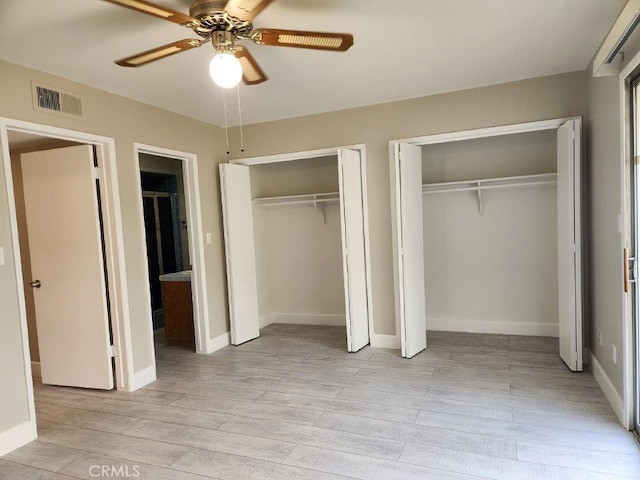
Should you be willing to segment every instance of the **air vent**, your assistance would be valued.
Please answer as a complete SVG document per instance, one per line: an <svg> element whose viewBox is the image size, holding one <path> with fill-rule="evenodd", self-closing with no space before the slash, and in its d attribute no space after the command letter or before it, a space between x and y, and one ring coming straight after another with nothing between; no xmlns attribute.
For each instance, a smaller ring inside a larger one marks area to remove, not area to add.
<svg viewBox="0 0 640 480"><path fill-rule="evenodd" d="M32 86L34 109L65 116L76 118L82 118L84 117L81 97L75 94L33 82Z"/></svg>

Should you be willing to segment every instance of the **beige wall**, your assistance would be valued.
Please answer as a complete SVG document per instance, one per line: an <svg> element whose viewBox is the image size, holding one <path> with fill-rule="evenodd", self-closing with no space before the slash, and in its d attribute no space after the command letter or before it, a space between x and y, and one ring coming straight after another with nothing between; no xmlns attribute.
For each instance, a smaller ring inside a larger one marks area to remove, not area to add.
<svg viewBox="0 0 640 480"><path fill-rule="evenodd" d="M0 414L0 433L17 426L29 420L28 398L23 351L23 337L19 320L20 307L18 301L18 288L22 288L22 284L18 280L13 260L15 251L20 247L13 244L9 221L9 200L5 186L5 169L0 169L0 248L4 249L5 264L0 267L0 361L0 383L2 390Z"/></svg>
<svg viewBox="0 0 640 480"><path fill-rule="evenodd" d="M623 341L623 328L624 324L622 302L623 278L621 268L622 257L621 236L618 230L618 216L621 212L621 200L622 184L621 180L620 117L620 93L618 76L592 78L590 85L590 123L588 127L588 199L590 214L588 225L589 250L590 290L588 305L591 321L590 348L621 397L623 393L623 374L621 357ZM618 349L618 364L612 362L611 345L616 345ZM598 329L602 331L602 346L595 340Z"/></svg>
<svg viewBox="0 0 640 480"><path fill-rule="evenodd" d="M325 205L325 218L311 205L297 205L272 207L254 206L253 212L260 316L266 322L278 321L277 314L300 315L322 321L323 316L345 315L340 212L338 203ZM338 192L338 156L325 157L250 166L252 194L253 198L319 193Z"/></svg>
<svg viewBox="0 0 640 480"><path fill-rule="evenodd" d="M429 330L463 331L558 336L558 297L556 188L552 186L522 187L483 191L484 214L479 213L477 193L473 191L429 194L423 196L424 244L427 326ZM557 135L553 130L423 146L423 181L431 183L517 176L556 172Z"/></svg>
<svg viewBox="0 0 640 480"><path fill-rule="evenodd" d="M212 339L228 331L217 163L226 159L222 129L40 72L6 63L0 63L0 116L88 132L115 138L125 249L127 288L129 293L135 372L150 366L153 353L148 340L151 327L150 319L145 317L147 308L145 291L148 287L144 272L143 227L139 215L133 143L137 142L198 154L204 233L212 232L213 243L204 247L211 334ZM388 141L392 139L561 117L584 115L588 112L586 74L581 72L536 79L369 107L249 126L245 128L245 155L249 157L362 143L366 144L373 287L375 334L396 334L393 292L390 215ZM12 397L3 399L3 408L0 412L0 429L5 429L26 419L26 394L21 353L16 277L11 264L0 268L0 303L3 307L3 320L0 324L1 385ZM76 120L35 111L32 107L31 84L33 80L80 94L84 97L85 120ZM13 254L9 232L7 192L3 181L0 185L0 244L10 260ZM201 92L205 100L212 94Z"/></svg>
<svg viewBox="0 0 640 480"><path fill-rule="evenodd" d="M226 158L222 130L216 127L44 73L0 61L0 116L111 137L115 139L126 265L126 287L129 293L134 372L139 372L151 366L153 353L150 340L151 321L146 316L146 293L148 282L144 273L143 227L139 213L138 187L135 183L137 163L134 157L133 143L137 142L192 153L198 155L203 219L203 232L212 232L213 243L205 246L204 256L207 280L211 337L214 338L228 331L224 269L217 167L218 162ZM8 264L0 268L0 304L2 308L0 327L0 383L3 393L0 415L0 432L28 420L24 367L20 351L22 347L18 307L18 285L12 262L14 248L11 243L7 193L3 172L0 183L0 246L4 248ZM31 81L36 81L81 95L84 99L85 118L80 120L39 112L32 108ZM206 100L208 92L201 92Z"/></svg>
<svg viewBox="0 0 640 480"><path fill-rule="evenodd" d="M423 170L423 183L433 183L490 178L548 173L556 173L557 135L555 129L536 132L532 132L429 145L422 146Z"/></svg>
<svg viewBox="0 0 640 480"><path fill-rule="evenodd" d="M547 119L586 115L588 111L587 85L588 79L585 71L444 94L399 102L248 126L244 130L246 157L366 143L370 236L371 240L374 329L376 334L396 335L393 285L392 250L390 215L389 140L417 136Z"/></svg>
<svg viewBox="0 0 640 480"><path fill-rule="evenodd" d="M337 156L326 157L256 165L250 167L252 198L275 196L283 196L316 193L329 193L338 191L338 161Z"/></svg>

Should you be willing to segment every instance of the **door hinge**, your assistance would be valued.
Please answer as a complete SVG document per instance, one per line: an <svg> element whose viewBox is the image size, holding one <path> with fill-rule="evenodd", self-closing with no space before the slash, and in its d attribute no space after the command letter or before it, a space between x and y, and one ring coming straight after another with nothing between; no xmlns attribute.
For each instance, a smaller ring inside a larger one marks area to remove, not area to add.
<svg viewBox="0 0 640 480"><path fill-rule="evenodd" d="M99 167L92 167L92 178L95 180L100 180L100 171Z"/></svg>
<svg viewBox="0 0 640 480"><path fill-rule="evenodd" d="M109 358L115 358L115 354L114 345L109 345L107 351Z"/></svg>

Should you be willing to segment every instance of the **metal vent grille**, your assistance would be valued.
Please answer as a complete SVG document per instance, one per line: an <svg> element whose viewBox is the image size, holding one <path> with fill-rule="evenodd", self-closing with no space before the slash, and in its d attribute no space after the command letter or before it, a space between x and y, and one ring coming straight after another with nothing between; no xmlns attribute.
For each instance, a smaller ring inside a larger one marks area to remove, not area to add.
<svg viewBox="0 0 640 480"><path fill-rule="evenodd" d="M62 115L80 118L84 116L83 111L82 98L74 94L34 83L33 86L33 94L34 108L38 110L57 113Z"/></svg>

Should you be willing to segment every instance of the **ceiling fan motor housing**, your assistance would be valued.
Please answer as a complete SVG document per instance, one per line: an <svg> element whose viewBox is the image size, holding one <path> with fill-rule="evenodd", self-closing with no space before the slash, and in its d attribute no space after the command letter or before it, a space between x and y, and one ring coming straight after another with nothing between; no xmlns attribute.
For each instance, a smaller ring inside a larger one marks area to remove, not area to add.
<svg viewBox="0 0 640 480"><path fill-rule="evenodd" d="M202 36L207 37L211 36L212 32L221 31L227 31L231 32L238 37L247 37L253 28L251 22L240 20L223 12L227 2L226 0L197 0L190 6L190 15L200 21L200 27L195 31Z"/></svg>

